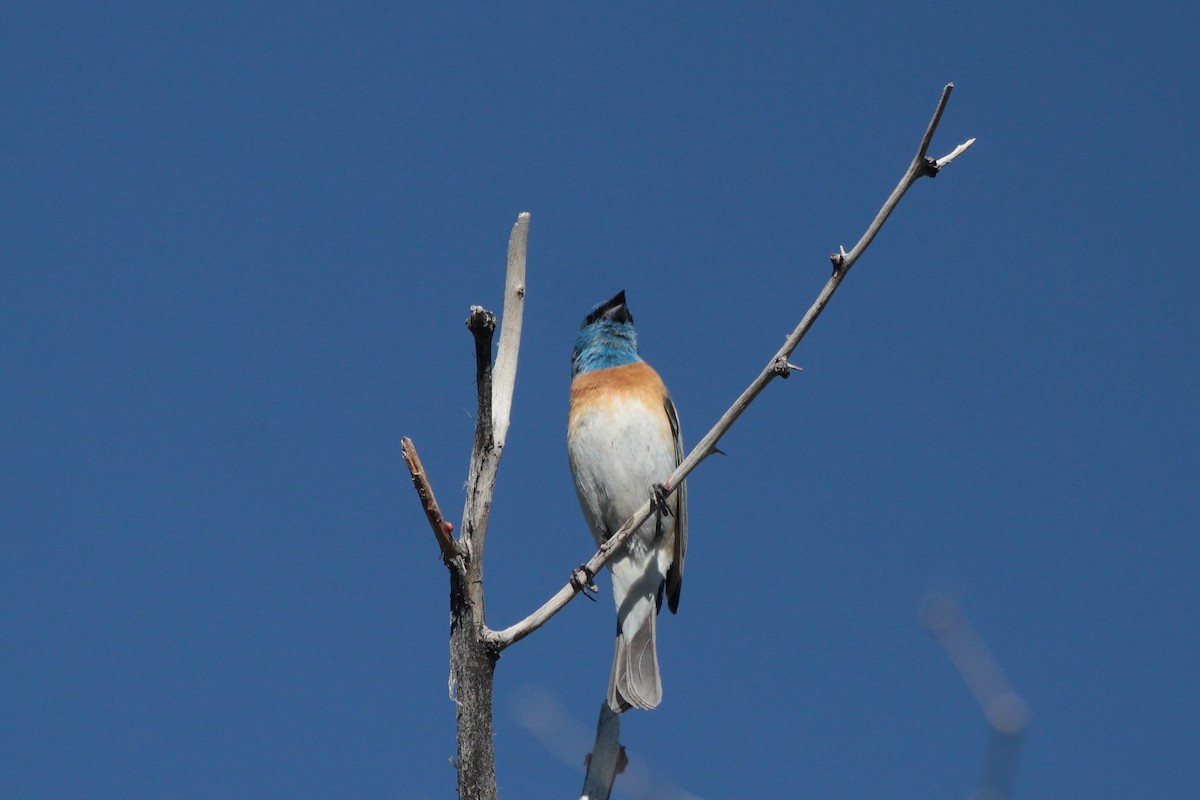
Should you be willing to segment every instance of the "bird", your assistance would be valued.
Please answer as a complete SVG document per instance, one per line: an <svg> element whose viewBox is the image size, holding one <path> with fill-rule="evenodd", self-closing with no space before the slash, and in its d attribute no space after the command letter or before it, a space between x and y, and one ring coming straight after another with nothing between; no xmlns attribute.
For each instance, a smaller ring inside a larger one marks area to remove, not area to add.
<svg viewBox="0 0 1200 800"><path fill-rule="evenodd" d="M656 648L656 620L665 594L670 612L678 612L687 540L686 484L682 482L668 500L661 485L684 458L678 413L659 374L640 357L632 316L623 291L590 309L574 343L567 434L568 460L582 513L598 546L610 537L652 497L657 499L657 510L608 562L617 614L616 641L607 698L608 708L619 714L631 708L652 709L661 704L662 686Z"/></svg>

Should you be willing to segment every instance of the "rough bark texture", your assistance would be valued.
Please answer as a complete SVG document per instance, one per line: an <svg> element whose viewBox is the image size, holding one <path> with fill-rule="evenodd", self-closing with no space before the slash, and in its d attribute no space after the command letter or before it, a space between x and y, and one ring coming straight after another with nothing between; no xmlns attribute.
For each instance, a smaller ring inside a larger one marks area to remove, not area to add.
<svg viewBox="0 0 1200 800"><path fill-rule="evenodd" d="M456 704L458 797L462 800L493 800L497 795L495 776L492 717L494 672L497 655L481 642L475 630L481 622L458 576L451 575L451 626L450 649L452 679L455 683L455 700Z"/></svg>
<svg viewBox="0 0 1200 800"><path fill-rule="evenodd" d="M456 701L458 795L461 800L492 800L497 797L495 775L492 718L494 671L499 652L487 645L481 635L485 618L483 595L483 548L499 457L494 448L492 418L492 343L496 322L495 314L475 306L466 323L475 341L478 409L461 536L465 552L465 577L451 573L451 622L450 653L452 692Z"/></svg>

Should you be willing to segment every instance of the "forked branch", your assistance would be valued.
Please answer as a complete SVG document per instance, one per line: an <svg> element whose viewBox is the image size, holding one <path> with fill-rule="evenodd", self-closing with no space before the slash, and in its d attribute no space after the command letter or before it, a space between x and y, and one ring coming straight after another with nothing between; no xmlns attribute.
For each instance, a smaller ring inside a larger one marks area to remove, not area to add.
<svg viewBox="0 0 1200 800"><path fill-rule="evenodd" d="M912 163L855 246L848 252L843 249L832 255L833 273L806 314L760 373L692 450L662 485L669 494L706 458L715 451L720 440L752 402L774 378L787 376L795 367L788 362L791 355L825 307L847 273L867 248L910 186L922 177L931 177L974 143L972 139L960 145L942 159L929 159L926 154L954 87L949 83L944 89ZM566 605L580 590L579 581L570 581L538 609L521 621L500 631L483 630L483 634L494 648L501 650L535 631ZM602 545L584 567L595 575L625 542L653 513L653 503L649 500L612 536Z"/></svg>
<svg viewBox="0 0 1200 800"><path fill-rule="evenodd" d="M474 305L466 323L473 336L475 348L478 409L460 536L455 540L440 512L411 440L403 439L405 459L450 573L450 693L456 705L458 797L462 800L494 800L496 793L492 718L494 667L499 654L484 637L483 551L498 467L505 443L514 386L525 293L524 279L529 213L521 213L509 239L507 276L499 358L493 367L492 345L497 323L494 313Z"/></svg>

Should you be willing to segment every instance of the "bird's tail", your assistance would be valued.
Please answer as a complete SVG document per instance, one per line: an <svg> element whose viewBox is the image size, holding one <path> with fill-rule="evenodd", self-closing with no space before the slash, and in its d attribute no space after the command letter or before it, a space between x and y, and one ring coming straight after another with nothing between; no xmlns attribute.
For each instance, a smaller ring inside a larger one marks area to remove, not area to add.
<svg viewBox="0 0 1200 800"><path fill-rule="evenodd" d="M656 651L656 620L657 604L654 594L640 596L623 618L616 637L614 657L608 693L608 705L615 712L620 713L632 707L649 710L658 706L662 698L662 687Z"/></svg>

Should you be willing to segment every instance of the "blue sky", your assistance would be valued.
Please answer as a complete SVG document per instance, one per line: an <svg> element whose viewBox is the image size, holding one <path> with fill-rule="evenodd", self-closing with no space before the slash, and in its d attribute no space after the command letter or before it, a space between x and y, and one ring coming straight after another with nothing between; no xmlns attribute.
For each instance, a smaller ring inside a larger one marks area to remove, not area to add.
<svg viewBox="0 0 1200 800"><path fill-rule="evenodd" d="M532 212L526 321L512 424L487 545L488 622L502 628L534 609L592 552L565 465L565 419L571 342L587 308L625 288L647 357L669 385L693 444L776 350L826 280L829 251L855 242L906 166L946 81L958 85L931 152L979 137L969 154L910 193L793 358L806 372L770 387L690 480L691 548L680 614L659 626L665 702L655 713L625 715L624 744L663 781L705 798L808 796L964 797L975 785L986 743L984 722L948 661L916 619L925 592L945 589L960 601L1034 712L1017 779L1018 797L1195 797L1200 783L1200 596L1197 275L1197 11L1182 4L931 4L514 6L122 4L111 7L9 3L0 13L0 470L0 794L7 798L452 797L455 711L447 696L447 578L400 461L399 437L413 437L450 519L458 520L473 425L473 350L462 323L473 302L499 309L507 233L519 210ZM540 696L590 728L607 684L614 616L605 579L598 604L579 600L499 662L496 711L498 774L503 797L574 797L582 751L561 761L522 722Z"/></svg>

